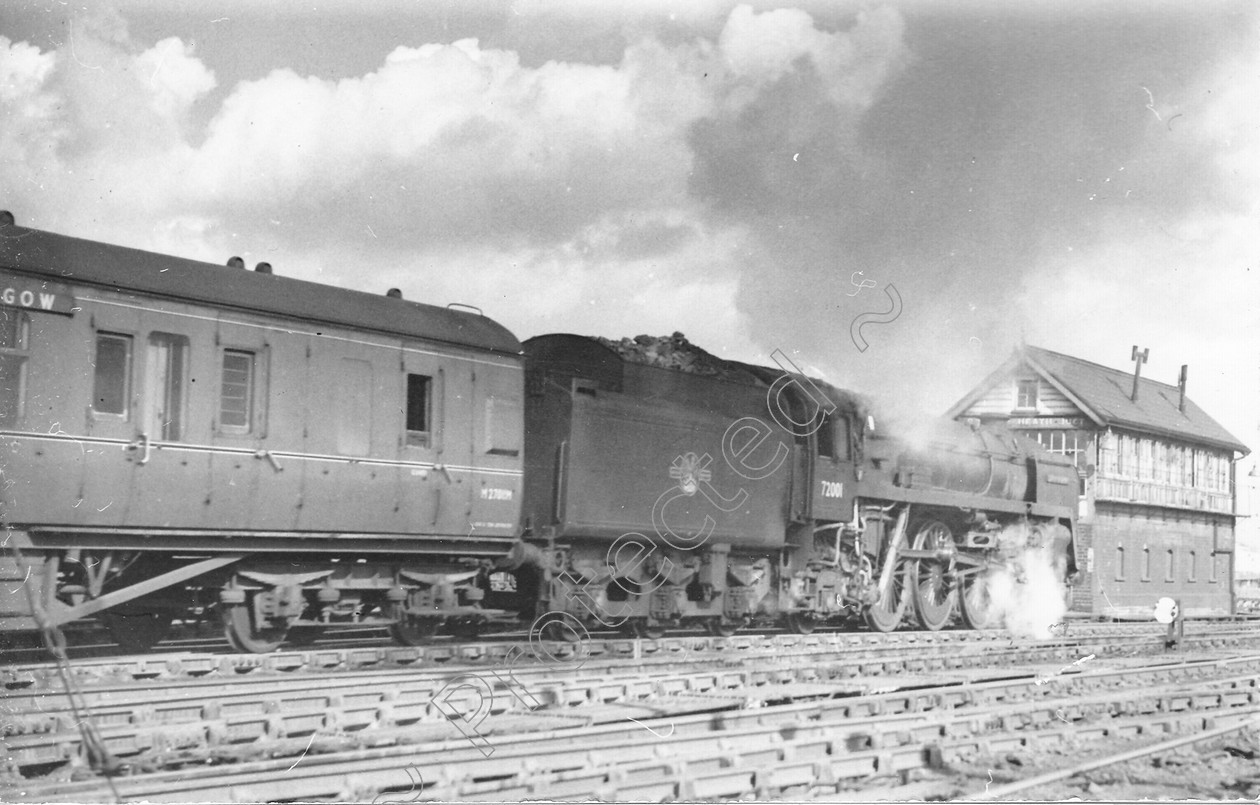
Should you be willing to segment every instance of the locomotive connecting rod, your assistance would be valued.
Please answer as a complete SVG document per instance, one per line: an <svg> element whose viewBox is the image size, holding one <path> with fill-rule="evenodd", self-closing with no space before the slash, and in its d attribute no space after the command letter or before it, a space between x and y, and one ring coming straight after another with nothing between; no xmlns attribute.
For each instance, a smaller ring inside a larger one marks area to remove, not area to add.
<svg viewBox="0 0 1260 805"><path fill-rule="evenodd" d="M889 541L889 545L881 571L879 585L880 601L885 600L885 596L891 594L891 583L895 564L899 556L901 545L905 538L906 528L908 521L910 506L906 505L899 514L894 530L893 538Z"/></svg>

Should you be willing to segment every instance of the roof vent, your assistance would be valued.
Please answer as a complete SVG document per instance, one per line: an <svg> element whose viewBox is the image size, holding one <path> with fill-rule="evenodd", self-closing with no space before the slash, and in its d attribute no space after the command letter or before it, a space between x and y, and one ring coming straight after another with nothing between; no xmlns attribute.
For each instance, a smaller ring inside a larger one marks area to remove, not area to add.
<svg viewBox="0 0 1260 805"><path fill-rule="evenodd" d="M386 294L387 297L392 298L403 299L403 294L399 288L389 288Z"/></svg>
<svg viewBox="0 0 1260 805"><path fill-rule="evenodd" d="M0 226L11 226L15 225L15 219L13 214L7 210L0 210Z"/></svg>
<svg viewBox="0 0 1260 805"><path fill-rule="evenodd" d="M272 274L272 267L270 263L266 262L259 262L255 268L256 273L268 274Z"/></svg>
<svg viewBox="0 0 1260 805"><path fill-rule="evenodd" d="M246 266L244 260L238 256L233 256L228 259L226 265L231 268L244 269Z"/></svg>

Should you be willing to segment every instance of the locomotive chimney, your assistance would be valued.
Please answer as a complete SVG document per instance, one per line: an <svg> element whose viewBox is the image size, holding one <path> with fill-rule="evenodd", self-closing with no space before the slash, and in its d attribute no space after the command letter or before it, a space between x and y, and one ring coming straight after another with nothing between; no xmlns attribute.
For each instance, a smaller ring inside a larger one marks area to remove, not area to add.
<svg viewBox="0 0 1260 805"><path fill-rule="evenodd" d="M256 273L268 274L272 274L272 267L270 263L266 262L258 262L255 269Z"/></svg>
<svg viewBox="0 0 1260 805"><path fill-rule="evenodd" d="M1179 382L1179 411L1184 414L1185 410L1186 394L1186 389L1188 374L1188 365L1182 365L1180 369Z"/></svg>
<svg viewBox="0 0 1260 805"><path fill-rule="evenodd" d="M1131 400L1136 402L1138 398L1139 384L1141 365L1146 362L1149 356L1149 347L1140 352L1135 344L1132 348L1131 360L1136 361L1133 388L1131 396Z"/></svg>
<svg viewBox="0 0 1260 805"><path fill-rule="evenodd" d="M231 268L244 269L246 266L244 260L238 256L234 256L229 258L226 265Z"/></svg>

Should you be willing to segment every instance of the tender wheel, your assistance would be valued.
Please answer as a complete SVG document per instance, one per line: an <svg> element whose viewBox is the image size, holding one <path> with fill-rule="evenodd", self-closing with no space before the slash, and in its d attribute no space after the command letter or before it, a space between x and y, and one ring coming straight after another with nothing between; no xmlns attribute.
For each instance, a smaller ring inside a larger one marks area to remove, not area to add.
<svg viewBox="0 0 1260 805"><path fill-rule="evenodd" d="M706 620L704 624L706 630L710 635L722 637L732 637L739 629L741 624L719 617L715 617Z"/></svg>
<svg viewBox="0 0 1260 805"><path fill-rule="evenodd" d="M795 611L787 614L786 623L788 630L796 634L805 635L812 634L818 625L818 621L811 613Z"/></svg>
<svg viewBox="0 0 1260 805"><path fill-rule="evenodd" d="M962 589L959 599L960 610L963 622L969 629L982 630L997 628L1001 622L1001 613L991 595L992 576L988 571L982 571L963 576L961 582Z"/></svg>
<svg viewBox="0 0 1260 805"><path fill-rule="evenodd" d="M657 640L663 638L666 632L666 628L662 625L658 624L651 624L646 618L633 618L628 623L635 637Z"/></svg>
<svg viewBox="0 0 1260 805"><path fill-rule="evenodd" d="M916 559L911 562L912 596L918 621L923 628L933 631L939 630L949 623L954 611L957 594L955 587L948 575L948 561L925 559ZM954 549L953 535L948 526L938 520L925 523L918 531L913 544L914 550Z"/></svg>
<svg viewBox="0 0 1260 805"><path fill-rule="evenodd" d="M910 598L907 580L909 570L907 562L899 562L894 569L890 591L877 602L869 606L864 613L864 618L872 630L883 632L891 632L899 626L910 603Z"/></svg>
<svg viewBox="0 0 1260 805"><path fill-rule="evenodd" d="M418 646L427 644L436 636L442 624L442 618L431 618L403 616L389 626L390 634L397 643L406 646Z"/></svg>
<svg viewBox="0 0 1260 805"><path fill-rule="evenodd" d="M451 634L458 639L467 640L476 640L481 636L483 623L479 618L469 618L465 619L461 618L453 621L449 624Z"/></svg>
<svg viewBox="0 0 1260 805"><path fill-rule="evenodd" d="M251 603L247 603L222 605L224 628L227 639L238 651L261 654L273 652L284 642L288 627L258 629L253 626L251 614Z"/></svg>
<svg viewBox="0 0 1260 805"><path fill-rule="evenodd" d="M128 613L107 610L100 615L112 638L125 651L131 653L142 653L151 649L167 636L172 622L171 614L162 612Z"/></svg>

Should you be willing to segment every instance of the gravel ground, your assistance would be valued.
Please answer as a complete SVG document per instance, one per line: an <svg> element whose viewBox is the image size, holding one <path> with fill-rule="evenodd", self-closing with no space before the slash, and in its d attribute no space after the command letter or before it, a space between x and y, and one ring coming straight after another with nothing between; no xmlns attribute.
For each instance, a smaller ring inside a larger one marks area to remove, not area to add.
<svg viewBox="0 0 1260 805"><path fill-rule="evenodd" d="M1021 790L1003 801L1185 801L1255 801L1260 795L1260 732L1252 727L1211 741L1103 767L1052 784ZM916 771L899 780L870 780L862 788L817 797L817 801L832 802L855 801L933 801L966 800L982 794L988 789L1095 760L1102 755L1117 755L1167 740L1167 738L1059 745L1053 748L968 757L936 770Z"/></svg>

